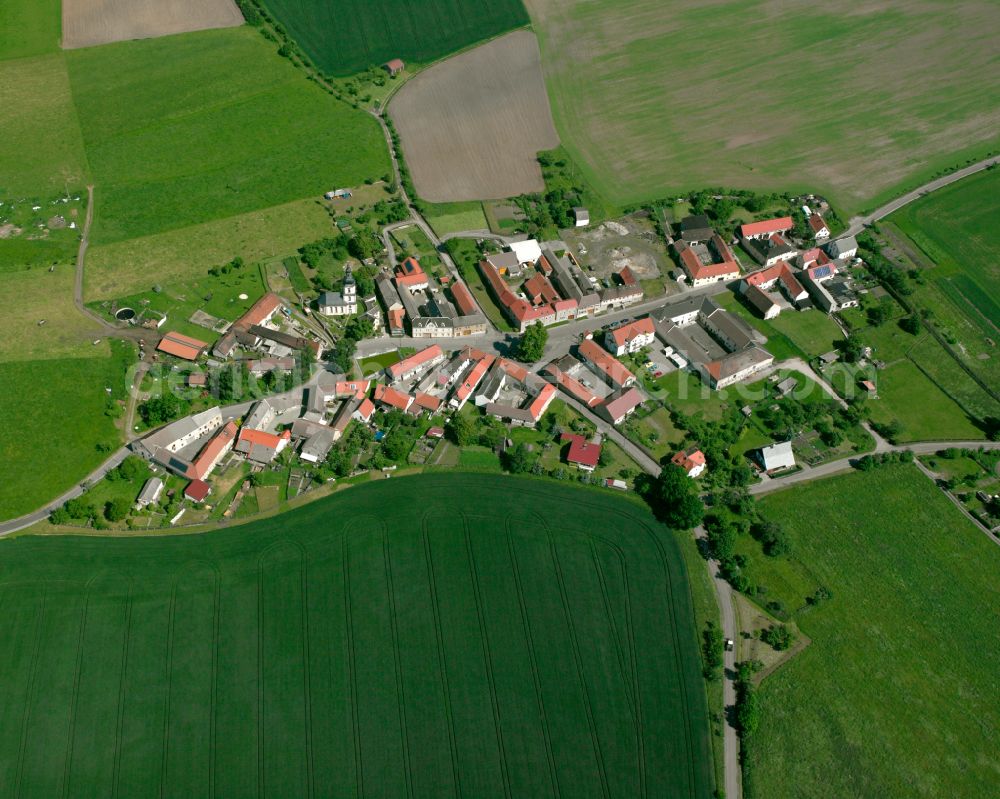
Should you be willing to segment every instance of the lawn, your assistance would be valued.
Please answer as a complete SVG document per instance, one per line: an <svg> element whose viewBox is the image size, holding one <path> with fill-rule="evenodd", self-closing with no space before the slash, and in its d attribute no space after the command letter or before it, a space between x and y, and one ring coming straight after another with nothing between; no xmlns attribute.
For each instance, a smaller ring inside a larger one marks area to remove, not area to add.
<svg viewBox="0 0 1000 799"><path fill-rule="evenodd" d="M707 797L713 788L705 699L684 558L674 537L637 504L612 494L498 476L452 474L373 481L274 518L203 535L163 536L139 540L27 537L0 542L0 684L6 708L0 722L0 781L32 796L118 794L339 796L616 797L650 796ZM497 514L498 491L518 500Z"/></svg>
<svg viewBox="0 0 1000 799"><path fill-rule="evenodd" d="M61 33L60 0L5 0L0 7L0 60L19 58L57 52Z"/></svg>
<svg viewBox="0 0 1000 799"><path fill-rule="evenodd" d="M499 0L486 4L476 3L471 0L424 0L418 4L405 0L383 0L379 4L363 0L343 0L335 4L318 0L265 0L265 4L322 71L337 76L349 75L395 58L410 62L427 63L530 22L521 0Z"/></svg>
<svg viewBox="0 0 1000 799"><path fill-rule="evenodd" d="M426 204L425 216L437 235L442 236L463 231L478 230L488 230L488 224L481 203L474 202L457 203Z"/></svg>
<svg viewBox="0 0 1000 799"><path fill-rule="evenodd" d="M167 285L186 281L204 274L210 267L223 264L238 256L251 263L268 258L291 254L304 244L331 234L330 218L320 204L311 199L304 199L236 216L168 232L91 248L88 252L85 290L87 300L105 300L149 290L154 282Z"/></svg>
<svg viewBox="0 0 1000 799"><path fill-rule="evenodd" d="M1000 553L915 467L889 467L868 474L855 473L776 493L761 502L763 514L786 527L792 542L792 555L776 559L760 556L758 544L752 559L752 579L767 587L767 598L781 600L812 644L761 685L762 717L760 729L747 741L745 783L747 798L879 796L936 797L978 796L997 779L996 749L1000 743L1000 712L994 699L1000 659L996 638ZM821 584L833 597L812 608L803 602Z"/></svg>
<svg viewBox="0 0 1000 799"><path fill-rule="evenodd" d="M86 184L89 172L76 110L71 92L64 54L48 55L0 62L0 106L3 110L3 145L0 149L0 199L45 198L68 189L79 193ZM0 20L5 12L0 8Z"/></svg>
<svg viewBox="0 0 1000 799"><path fill-rule="evenodd" d="M0 427L0 459L4 464L4 479L0 481L0 519L12 518L37 509L71 487L107 458L108 454L98 450L98 444L117 449L120 436L112 416L106 414L109 402L125 395L125 373L129 358L124 345L117 345L111 356L62 358L0 362L0 417L5 421ZM104 390L108 387L112 389L111 396Z"/></svg>
<svg viewBox="0 0 1000 799"><path fill-rule="evenodd" d="M105 244L177 229L319 195L333 186L353 186L389 171L388 155L376 122L364 113L328 96L278 55L256 30L243 27L107 45L66 52L71 86L90 166L98 187L94 243Z"/></svg>
<svg viewBox="0 0 1000 799"><path fill-rule="evenodd" d="M526 0L540 42L549 94L561 140L596 188L619 205L711 186L728 186L775 191L816 191L830 198L846 217L925 181L938 171L997 150L1000 113L994 43L1000 32L1000 8L990 3L932 5L916 0L860 7L849 0L834 0L821 6L763 2L707 4L698 0ZM829 97L852 98L847 104L830 102Z"/></svg>

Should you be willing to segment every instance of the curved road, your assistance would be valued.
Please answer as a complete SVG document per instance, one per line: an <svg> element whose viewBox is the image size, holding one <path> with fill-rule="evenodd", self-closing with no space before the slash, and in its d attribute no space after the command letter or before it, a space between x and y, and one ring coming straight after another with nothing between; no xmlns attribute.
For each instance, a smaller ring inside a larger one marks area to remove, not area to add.
<svg viewBox="0 0 1000 799"><path fill-rule="evenodd" d="M903 195L878 208L869 215L851 218L848 230L839 238L856 235L863 231L867 226L888 216L908 204L927 194L956 182L961 179L994 166L1000 164L1000 156L994 156L958 170L928 182L914 190Z"/></svg>

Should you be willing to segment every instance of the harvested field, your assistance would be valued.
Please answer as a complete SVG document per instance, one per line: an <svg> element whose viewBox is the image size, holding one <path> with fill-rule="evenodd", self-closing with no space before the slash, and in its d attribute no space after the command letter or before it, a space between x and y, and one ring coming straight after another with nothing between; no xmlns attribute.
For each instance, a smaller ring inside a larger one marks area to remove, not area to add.
<svg viewBox="0 0 1000 799"><path fill-rule="evenodd" d="M63 0L62 17L62 45L66 50L126 40L151 38L192 31L239 26L245 21L233 0Z"/></svg>
<svg viewBox="0 0 1000 799"><path fill-rule="evenodd" d="M542 77L537 39L530 31L517 31L436 65L417 76L399 91L388 110L401 137L406 160L420 197L433 202L502 198L545 188L535 154L559 144Z"/></svg>
<svg viewBox="0 0 1000 799"><path fill-rule="evenodd" d="M764 1L719 4L693 0L527 0L544 57L543 63L557 126L565 146L597 190L621 205L706 186L728 186L781 191L806 189L827 195L848 215L886 199L969 157L982 157L1000 141L1000 95L995 91L1000 75L995 43L1000 33L1000 5L984 2L933 3L926 0L868 3L833 0L822 5Z"/></svg>

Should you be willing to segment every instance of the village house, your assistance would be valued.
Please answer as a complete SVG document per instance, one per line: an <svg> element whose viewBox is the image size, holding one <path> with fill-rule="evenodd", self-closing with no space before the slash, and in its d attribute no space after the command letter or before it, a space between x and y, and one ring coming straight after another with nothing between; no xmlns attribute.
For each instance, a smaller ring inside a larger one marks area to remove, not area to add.
<svg viewBox="0 0 1000 799"><path fill-rule="evenodd" d="M387 318L387 328L390 335L398 337L406 334L404 323L405 311L399 293L391 278L386 273L380 273L376 279L376 291L385 309Z"/></svg>
<svg viewBox="0 0 1000 799"><path fill-rule="evenodd" d="M749 275L743 280L740 287L750 303L760 312L764 319L772 319L780 314L781 306L770 297L769 292L772 288L779 286L792 305L799 308L810 307L809 294L795 276L790 265L783 262Z"/></svg>
<svg viewBox="0 0 1000 799"><path fill-rule="evenodd" d="M703 474L707 467L705 455L700 449L693 447L676 453L671 459L671 463L684 470L685 474L690 478L694 479Z"/></svg>
<svg viewBox="0 0 1000 799"><path fill-rule="evenodd" d="M854 236L849 236L832 241L826 246L827 252L831 258L845 260L856 256L858 249L858 243Z"/></svg>
<svg viewBox="0 0 1000 799"><path fill-rule="evenodd" d="M408 411L413 401L413 397L383 384L376 384L373 396L374 402L389 409L399 410L404 412Z"/></svg>
<svg viewBox="0 0 1000 799"><path fill-rule="evenodd" d="M212 352L216 357L229 358L237 345L254 346L256 338L248 333L250 328L256 326L266 326L270 324L275 314L283 308L283 304L279 296L270 291L261 297L240 317L231 325L229 329L216 343Z"/></svg>
<svg viewBox="0 0 1000 799"><path fill-rule="evenodd" d="M163 480L155 476L148 479L143 486L136 500L135 506L135 510L140 511L157 502L161 496L164 486Z"/></svg>
<svg viewBox="0 0 1000 799"><path fill-rule="evenodd" d="M739 236L743 241L754 240L762 240L767 239L776 234L780 235L791 231L794 226L794 220L789 216L742 224L739 229Z"/></svg>
<svg viewBox="0 0 1000 799"><path fill-rule="evenodd" d="M215 433L194 459L189 468L186 476L196 479L206 479L225 455L233 449L238 428L234 421L230 421Z"/></svg>
<svg viewBox="0 0 1000 799"><path fill-rule="evenodd" d="M401 291L405 289L411 292L427 289L430 285L428 277L420 265L417 258L410 256L403 260L394 270L394 278L397 288Z"/></svg>
<svg viewBox="0 0 1000 799"><path fill-rule="evenodd" d="M493 355L483 354L483 357L476 361L469 371L458 382L449 400L448 406L458 411L464 406L484 378L495 359Z"/></svg>
<svg viewBox="0 0 1000 799"><path fill-rule="evenodd" d="M371 399L366 397L361 400L359 404L352 414L352 418L366 425L370 423L375 411L375 406Z"/></svg>
<svg viewBox="0 0 1000 799"><path fill-rule="evenodd" d="M652 319L647 317L636 321L614 327L605 332L604 337L605 347L615 356L633 353L651 345L655 339L655 327Z"/></svg>
<svg viewBox="0 0 1000 799"><path fill-rule="evenodd" d="M620 425L642 405L647 399L645 395L635 387L630 387L613 393L595 407L595 412L613 425Z"/></svg>
<svg viewBox="0 0 1000 799"><path fill-rule="evenodd" d="M607 383L615 389L624 388L635 384L635 376L622 364L611 356L591 339L586 339L578 346L578 352L581 360L593 368L606 379Z"/></svg>
<svg viewBox="0 0 1000 799"><path fill-rule="evenodd" d="M211 488L209 484L204 481L199 479L195 479L190 482L183 491L184 497L196 503L200 503L204 501L211 492Z"/></svg>
<svg viewBox="0 0 1000 799"><path fill-rule="evenodd" d="M220 408L216 407L177 420L135 442L131 446L136 453L180 475L186 475L191 464L190 460L177 454L202 438L223 426L223 419Z"/></svg>
<svg viewBox="0 0 1000 799"><path fill-rule="evenodd" d="M248 461L263 465L272 462L277 455L286 447L291 438L290 430L286 430L280 434L266 432L259 429L248 428L244 426L240 431L238 440L235 446L236 451L244 455Z"/></svg>
<svg viewBox="0 0 1000 799"><path fill-rule="evenodd" d="M749 254L761 265L766 268L770 267L781 262L793 260L798 254L798 250L780 234L775 233L766 238L757 238L744 240L743 245Z"/></svg>
<svg viewBox="0 0 1000 799"><path fill-rule="evenodd" d="M571 374L581 365L581 361L568 354L550 363L543 368L542 373L550 376L554 383L558 387L571 397L591 409L602 402L601 398L592 392Z"/></svg>
<svg viewBox="0 0 1000 799"><path fill-rule="evenodd" d="M582 436L570 433L562 433L561 442L568 442L569 446L566 456L567 463L575 466L582 471L594 472L598 465L602 448L601 443L588 441Z"/></svg>
<svg viewBox="0 0 1000 799"><path fill-rule="evenodd" d="M290 372L295 368L296 360L292 357L287 356L283 357L267 357L259 359L247 359L246 364L249 373L258 378L269 372Z"/></svg>
<svg viewBox="0 0 1000 799"><path fill-rule="evenodd" d="M522 381L523 385L527 392L527 399L520 405L490 401L485 406L485 413L501 420L517 426L535 427L548 409L557 394L557 388L548 382L536 387Z"/></svg>
<svg viewBox="0 0 1000 799"><path fill-rule="evenodd" d="M672 245L681 267L686 274L692 286L699 286L738 278L740 274L740 267L729 245L717 234L713 233L706 243L700 241L690 242L679 240Z"/></svg>
<svg viewBox="0 0 1000 799"><path fill-rule="evenodd" d="M824 240L830 238L830 232L829 228L823 219L819 214L812 214L806 218L814 239L818 241Z"/></svg>
<svg viewBox="0 0 1000 799"><path fill-rule="evenodd" d="M763 470L769 473L779 470L794 467L796 463L791 441L787 441L769 445L758 450L758 457Z"/></svg>
<svg viewBox="0 0 1000 799"><path fill-rule="evenodd" d="M428 371L436 365L445 361L446 357L440 346L435 344L428 347L387 367L385 373L388 379L392 382L408 381Z"/></svg>

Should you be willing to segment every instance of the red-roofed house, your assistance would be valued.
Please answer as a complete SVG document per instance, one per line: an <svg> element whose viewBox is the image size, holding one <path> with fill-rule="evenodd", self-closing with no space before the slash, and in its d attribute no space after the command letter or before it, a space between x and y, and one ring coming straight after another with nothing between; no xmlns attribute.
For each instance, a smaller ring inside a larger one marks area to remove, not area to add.
<svg viewBox="0 0 1000 799"><path fill-rule="evenodd" d="M601 398L594 394L581 383L558 367L555 362L545 367L545 371L551 375L556 385L568 394L589 408L596 406L601 402Z"/></svg>
<svg viewBox="0 0 1000 799"><path fill-rule="evenodd" d="M562 299L550 282L547 277L540 272L536 272L533 276L526 281L524 285L524 290L534 305L540 305L544 303L555 303Z"/></svg>
<svg viewBox="0 0 1000 799"><path fill-rule="evenodd" d="M187 471L187 476L196 479L202 480L208 476L224 455L233 448L238 428L235 422L230 421L214 435L202 449L193 461Z"/></svg>
<svg viewBox="0 0 1000 799"><path fill-rule="evenodd" d="M385 70L389 73L390 76L396 76L402 72L405 68L405 64L400 58L395 58L388 61L383 65Z"/></svg>
<svg viewBox="0 0 1000 799"><path fill-rule="evenodd" d="M375 386L374 397L374 401L388 407L403 411L409 410L410 406L413 402L413 397L383 384L379 384Z"/></svg>
<svg viewBox="0 0 1000 799"><path fill-rule="evenodd" d="M672 457L671 463L679 467L684 470L688 477L693 479L698 477L706 470L706 459L704 454L700 449L694 448L690 448L686 450L678 452Z"/></svg>
<svg viewBox="0 0 1000 799"><path fill-rule="evenodd" d="M478 312L478 307L467 286L462 281L456 281L451 287L451 295L456 307L462 315L471 315Z"/></svg>
<svg viewBox="0 0 1000 799"><path fill-rule="evenodd" d="M435 344L428 347L386 368L386 374L393 382L410 379L421 373L426 371L435 365L445 360L445 356L440 346Z"/></svg>
<svg viewBox="0 0 1000 799"><path fill-rule="evenodd" d="M416 258L411 256L407 258L396 267L394 274L397 287L404 287L412 291L422 290L428 288L429 284L428 278Z"/></svg>
<svg viewBox="0 0 1000 799"><path fill-rule="evenodd" d="M247 459L260 463L270 463L287 445L291 438L291 432L287 430L280 434L268 433L262 430L244 428L240 430L239 438L236 444L236 450L246 455Z"/></svg>
<svg viewBox="0 0 1000 799"><path fill-rule="evenodd" d="M576 466L582 471L592 472L597 468L602 447L600 443L591 442L579 435L564 432L561 437L562 442L569 442L569 447L566 457L567 462Z"/></svg>
<svg viewBox="0 0 1000 799"><path fill-rule="evenodd" d="M531 402L528 407L528 411L533 420L537 423L545 413L555 397L557 392L556 387L551 384L545 384L537 395Z"/></svg>
<svg viewBox="0 0 1000 799"><path fill-rule="evenodd" d="M193 479L187 486L184 491L184 496L194 502L202 503L209 494L211 490L210 486L205 481L198 479Z"/></svg>
<svg viewBox="0 0 1000 799"><path fill-rule="evenodd" d="M356 419L364 424L369 424L375 411L375 406L371 399L365 397L352 414L352 418Z"/></svg>
<svg viewBox="0 0 1000 799"><path fill-rule="evenodd" d="M815 239L817 241L826 239L830 237L830 231L827 225L823 219L819 214L813 214L808 217L808 223Z"/></svg>
<svg viewBox="0 0 1000 799"><path fill-rule="evenodd" d="M581 359L605 376L609 384L617 390L635 384L635 376L622 364L610 355L591 339L586 339L579 345L578 349Z"/></svg>
<svg viewBox="0 0 1000 799"><path fill-rule="evenodd" d="M616 356L635 352L652 344L655 338L655 327L651 318L646 318L612 328L605 333L604 342L607 349Z"/></svg>
<svg viewBox="0 0 1000 799"><path fill-rule="evenodd" d="M449 401L449 405L456 409L461 409L483 379L495 359L492 355L486 355L479 360L459 382Z"/></svg>
<svg viewBox="0 0 1000 799"><path fill-rule="evenodd" d="M789 231L795 226L792 217L785 217L776 218L745 224L740 226L739 233L740 237L746 239L764 239L768 238L775 233L781 233Z"/></svg>
<svg viewBox="0 0 1000 799"><path fill-rule="evenodd" d="M233 326L247 329L255 325L265 325L282 306L282 302L279 296L269 291L255 302L253 306L235 322Z"/></svg>
<svg viewBox="0 0 1000 799"><path fill-rule="evenodd" d="M645 395L633 386L623 391L615 392L604 400L594 411L614 425L619 425L640 406L646 399Z"/></svg>
<svg viewBox="0 0 1000 799"><path fill-rule="evenodd" d="M738 278L740 273L740 267L728 244L717 234L713 234L708 245L701 245L711 261L706 263L690 244L681 240L676 241L673 245L681 265L693 286L698 286L716 282Z"/></svg>
<svg viewBox="0 0 1000 799"><path fill-rule="evenodd" d="M778 283L792 304L798 305L808 300L808 293L795 276L788 262L780 261L774 265L754 273L746 277L742 286L743 291L751 302L761 313L766 320L778 316L781 310L780 306L768 297L766 293Z"/></svg>
<svg viewBox="0 0 1000 799"><path fill-rule="evenodd" d="M425 435L429 438L439 439L444 437L445 433L444 429L440 427L432 427L427 430Z"/></svg>
<svg viewBox="0 0 1000 799"><path fill-rule="evenodd" d="M543 304L535 306L514 293L500 275L496 267L487 258L479 262L479 270L494 297L510 321L523 333L527 327L537 321L544 325L549 325L562 320L573 318L578 307L577 299L561 300L553 303Z"/></svg>
<svg viewBox="0 0 1000 799"><path fill-rule="evenodd" d="M440 408L441 400L438 398L426 393L418 391L414 397L414 404L410 407L417 407L432 414L437 413Z"/></svg>
<svg viewBox="0 0 1000 799"><path fill-rule="evenodd" d="M338 399L353 397L357 399L361 399L365 397L370 387L370 381L366 380L358 381L338 381L335 385L335 394L333 398ZM327 397L327 401L332 398Z"/></svg>
<svg viewBox="0 0 1000 799"><path fill-rule="evenodd" d="M208 343L177 332L170 332L163 336L155 349L181 359L192 361L196 360L208 346Z"/></svg>

